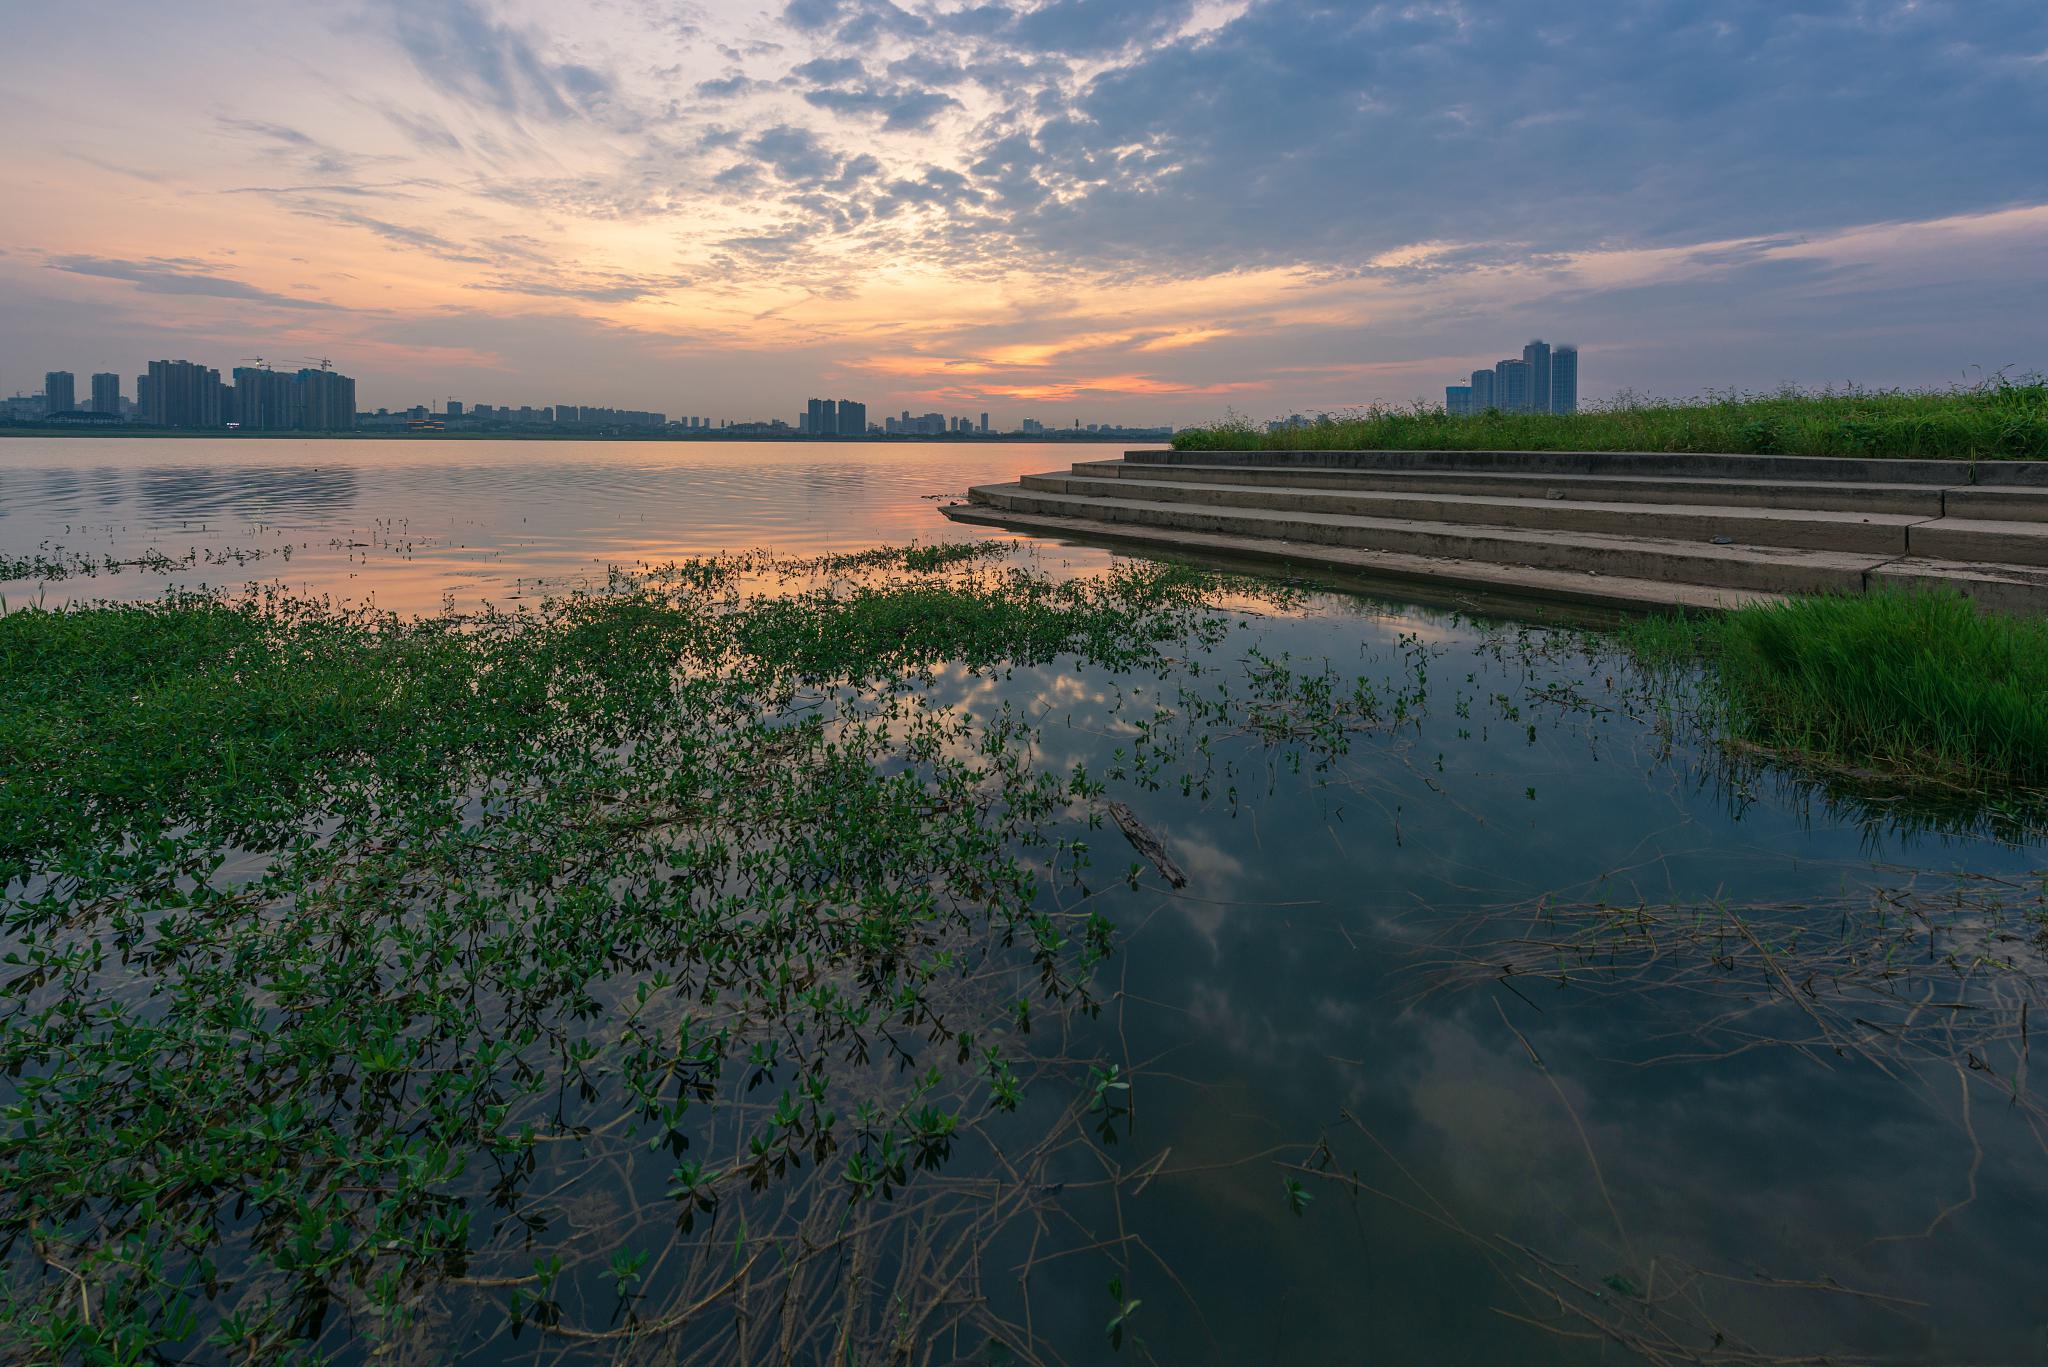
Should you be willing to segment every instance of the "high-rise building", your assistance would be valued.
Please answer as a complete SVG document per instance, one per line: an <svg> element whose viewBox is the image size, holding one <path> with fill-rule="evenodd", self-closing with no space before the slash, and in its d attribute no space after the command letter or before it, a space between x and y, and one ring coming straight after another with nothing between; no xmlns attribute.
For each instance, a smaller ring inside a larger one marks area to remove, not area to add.
<svg viewBox="0 0 2048 1367"><path fill-rule="evenodd" d="M1470 376L1471 404L1473 413L1481 413L1497 407L1495 387L1495 371L1489 370L1475 370Z"/></svg>
<svg viewBox="0 0 2048 1367"><path fill-rule="evenodd" d="M865 404L841 399L837 404L835 432L840 437L856 437L865 436L867 431L867 414Z"/></svg>
<svg viewBox="0 0 2048 1367"><path fill-rule="evenodd" d="M72 411L76 408L75 375L70 371L54 371L46 373L44 389L46 400L46 411L51 414Z"/></svg>
<svg viewBox="0 0 2048 1367"><path fill-rule="evenodd" d="M110 414L119 414L121 410L121 378L117 373L95 373L91 378L91 410L97 413Z"/></svg>
<svg viewBox="0 0 2048 1367"><path fill-rule="evenodd" d="M184 360L162 360L150 362L146 393L145 420L155 426L190 428L220 427L223 422L228 395L217 370Z"/></svg>
<svg viewBox="0 0 2048 1367"><path fill-rule="evenodd" d="M1578 403L1578 349L1571 345L1559 345L1551 355L1550 412L1564 414L1576 412Z"/></svg>
<svg viewBox="0 0 2048 1367"><path fill-rule="evenodd" d="M1530 411L1531 368L1528 362L1515 359L1505 359L1495 364L1495 405L1504 412L1521 413Z"/></svg>
<svg viewBox="0 0 2048 1367"><path fill-rule="evenodd" d="M1469 383L1465 385L1451 385L1446 387L1446 412L1452 416L1468 416L1472 413L1473 389Z"/></svg>
<svg viewBox="0 0 2048 1367"><path fill-rule="evenodd" d="M258 431L286 431L299 429L303 423L303 394L298 380L293 376L258 367L241 367L234 370L233 403L234 418L242 429Z"/></svg>
<svg viewBox="0 0 2048 1367"><path fill-rule="evenodd" d="M813 398L808 401L806 410L800 421L800 429L814 436L836 435L838 426L837 407L833 400Z"/></svg>
<svg viewBox="0 0 2048 1367"><path fill-rule="evenodd" d="M990 415L986 412L982 412L979 417L979 432L984 435L989 433L990 429Z"/></svg>
<svg viewBox="0 0 2048 1367"><path fill-rule="evenodd" d="M446 411L447 417L452 419L462 417L464 413L464 403L451 399L447 400Z"/></svg>
<svg viewBox="0 0 2048 1367"><path fill-rule="evenodd" d="M356 417L356 383L354 379L326 369L303 369L298 373L302 410L302 426L308 430L332 431L354 429Z"/></svg>
<svg viewBox="0 0 2048 1367"><path fill-rule="evenodd" d="M1523 361L1529 367L1530 381L1529 411L1543 413L1551 412L1552 349L1546 342L1536 339L1527 344L1523 351Z"/></svg>

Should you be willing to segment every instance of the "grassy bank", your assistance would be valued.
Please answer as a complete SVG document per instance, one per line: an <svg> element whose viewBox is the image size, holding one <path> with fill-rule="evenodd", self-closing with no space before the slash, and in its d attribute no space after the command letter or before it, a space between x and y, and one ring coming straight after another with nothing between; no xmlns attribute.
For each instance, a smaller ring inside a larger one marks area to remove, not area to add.
<svg viewBox="0 0 2048 1367"><path fill-rule="evenodd" d="M1726 453L1986 460L2048 459L2048 384L2036 379L1933 392L1861 391L1714 396L1683 402L1626 401L1569 415L1508 414L1497 411L1457 418L1430 407L1372 409L1274 433L1242 419L1176 433L1172 444L1178 450L1555 450Z"/></svg>
<svg viewBox="0 0 2048 1367"><path fill-rule="evenodd" d="M1972 793L2011 788L2048 788L2048 621L1980 614L1960 595L1886 592L1859 596L1824 596L1744 609L1709 619L1647 619L1623 628L1623 642L1652 669L1704 660L1704 702L1726 740L1838 771L1910 788L1943 788Z"/></svg>

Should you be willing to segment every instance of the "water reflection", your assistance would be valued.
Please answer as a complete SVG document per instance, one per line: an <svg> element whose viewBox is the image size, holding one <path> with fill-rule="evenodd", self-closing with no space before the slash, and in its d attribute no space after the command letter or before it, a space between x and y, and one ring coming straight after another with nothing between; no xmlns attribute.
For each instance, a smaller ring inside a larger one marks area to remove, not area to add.
<svg viewBox="0 0 2048 1367"><path fill-rule="evenodd" d="M1246 624L1196 671L1111 676L1067 660L995 674L938 669L933 696L993 720L1006 705L1039 725L1035 762L1052 773L1084 766L1163 838L1190 880L1178 893L1120 876L1132 857L1112 829L1071 831L1097 853L1088 902L1121 928L1101 1019L1073 1021L1057 1048L1132 1078L1129 1123L1115 1144L1064 1145L1031 1170L1033 1199L1056 1203L1062 1242L1047 1248L1037 1210L996 1232L973 1273L975 1305L1035 1332L1046 1359L1110 1360L1104 1322L1133 1297L1128 1353L1162 1362L1333 1361L1458 1362L1767 1361L1803 1354L1902 1362L2035 1361L2048 1351L2048 1300L2032 1261L2048 1205L2029 1032L2042 847L2029 829L1878 821L1770 771L1746 770L1619 696L1617 663L1542 632L1490 628L1401 603L1312 595L1280 606L1254 593L1231 602ZM233 468L167 467L145 449L128 465L4 471L5 550L19 554L72 523L94 521L93 546L291 545L292 561L255 567L289 585L431 609L449 592L505 600L624 561L767 543L809 552L968 534L940 524L924 496L1059 463L1073 453L1010 448L841 454L825 450L463 450L434 466L387 446L334 444L354 463L312 497L290 487L305 450ZM580 1228L605 1230L634 1193L658 1205L670 1166L608 1169L588 1183L564 1150L563 1208ZM1959 870L1996 884L2011 911L1901 901L1870 924L1883 891ZM1341 688L1366 680L1376 703L1318 727L1298 685L1327 667ZM999 1141L1027 1148L1071 1099L1049 1076ZM691 1343L712 1360L738 1352L730 1306ZM52 584L84 596L161 587L162 574ZM1101 565L1099 552L1037 546L1031 564ZM268 524L190 532L187 522L216 518ZM679 1237L652 1219L634 1229L650 1245Z"/></svg>
<svg viewBox="0 0 2048 1367"><path fill-rule="evenodd" d="M811 555L916 539L986 539L1002 532L946 525L932 510L937 498L1103 453L1095 448L1011 445L838 446L833 444L305 441L77 439L0 441L0 551L22 558L46 543L125 562L151 552L178 561L205 547L261 547L269 553L239 578L221 574L201 553L180 586L234 586L253 581L413 613L527 599L550 588L603 583L608 568L759 546ZM155 594L162 577L104 575L41 584L43 600ZM1099 567L1107 556L1078 550L1077 562ZM36 582L0 584L18 598Z"/></svg>

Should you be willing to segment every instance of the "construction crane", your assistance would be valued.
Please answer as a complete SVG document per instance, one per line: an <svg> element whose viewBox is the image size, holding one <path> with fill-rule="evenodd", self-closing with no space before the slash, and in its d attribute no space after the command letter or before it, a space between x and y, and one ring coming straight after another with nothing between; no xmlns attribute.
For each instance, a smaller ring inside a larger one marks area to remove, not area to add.
<svg viewBox="0 0 2048 1367"><path fill-rule="evenodd" d="M324 357L318 358L306 357L302 360L317 363L319 369L325 371L332 370L333 366L332 360Z"/></svg>
<svg viewBox="0 0 2048 1367"><path fill-rule="evenodd" d="M245 363L252 363L257 367L268 372L272 367L266 359L260 356L253 357L239 358Z"/></svg>

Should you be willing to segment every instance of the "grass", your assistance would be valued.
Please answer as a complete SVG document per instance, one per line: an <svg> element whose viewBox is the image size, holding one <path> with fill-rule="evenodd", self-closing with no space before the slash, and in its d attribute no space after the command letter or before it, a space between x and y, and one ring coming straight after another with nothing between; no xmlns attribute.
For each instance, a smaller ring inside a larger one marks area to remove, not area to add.
<svg viewBox="0 0 2048 1367"><path fill-rule="evenodd" d="M2048 788L2048 621L1980 613L1961 595L1887 591L1858 596L1818 596L1744 608L1714 618L1648 618L1623 628L1622 638L1637 658L1655 668L1703 658L1706 703L1726 738L1828 767L1918 787L1966 790Z"/></svg>
<svg viewBox="0 0 2048 1367"><path fill-rule="evenodd" d="M1495 411L1455 418L1432 406L1378 407L1271 433L1241 417L1175 434L1175 450L1494 450L1773 454L1816 456L1974 460L2048 459L2048 381L2011 382L2001 378L1983 385L1939 391L1785 391L1769 395L1711 395L1692 401L1649 401L1626 397L1607 406L1567 415L1512 414Z"/></svg>

